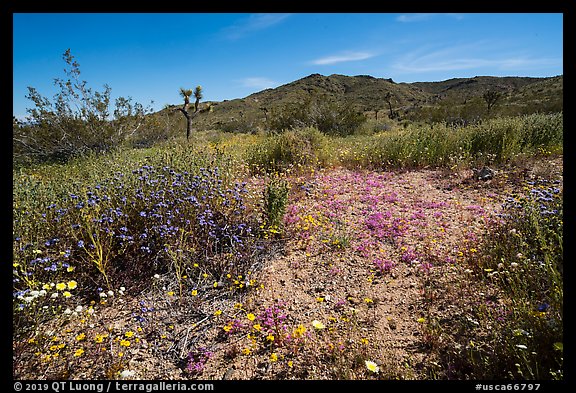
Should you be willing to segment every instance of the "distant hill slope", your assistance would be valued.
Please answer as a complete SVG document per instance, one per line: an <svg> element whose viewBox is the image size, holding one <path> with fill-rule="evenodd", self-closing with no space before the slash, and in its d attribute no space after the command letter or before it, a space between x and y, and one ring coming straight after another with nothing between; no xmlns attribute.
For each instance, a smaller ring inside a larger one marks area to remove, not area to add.
<svg viewBox="0 0 576 393"><path fill-rule="evenodd" d="M472 78L455 78L443 81L435 82L414 82L412 85L432 94L453 94L461 96L470 96L481 90L497 88L504 89L517 89L543 80L542 78L522 77L503 77L481 76L476 76Z"/></svg>
<svg viewBox="0 0 576 393"><path fill-rule="evenodd" d="M432 82L396 83L391 79L378 78L367 75L349 76L335 74L328 76L313 74L303 78L272 89L267 89L250 95L244 98L209 103L213 105L213 111L199 114L194 121L194 127L198 129L221 128L232 123L248 123L252 126L263 125L266 118L266 114L284 107L289 104L303 103L312 97L348 105L360 112L369 113L378 110L388 114L387 94L391 94L391 103L395 111L399 111L400 115L426 108L460 105L464 105L470 100L481 106L481 95L488 90L497 90L505 93L501 104L515 107L521 112L537 111L539 107L552 108L563 108L563 76L547 78L478 76L471 78L455 78L443 81Z"/></svg>

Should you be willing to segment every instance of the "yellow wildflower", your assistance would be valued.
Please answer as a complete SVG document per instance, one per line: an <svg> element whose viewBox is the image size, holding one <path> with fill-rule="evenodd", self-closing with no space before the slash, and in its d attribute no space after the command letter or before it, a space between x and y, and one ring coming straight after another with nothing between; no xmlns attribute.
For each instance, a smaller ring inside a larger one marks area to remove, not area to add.
<svg viewBox="0 0 576 393"><path fill-rule="evenodd" d="M104 339L104 338L108 337L108 334L97 334L95 337L95 342L100 343L102 343Z"/></svg>
<svg viewBox="0 0 576 393"><path fill-rule="evenodd" d="M306 332L306 328L301 324L294 330L293 335L296 339L297 338L303 337Z"/></svg>
<svg viewBox="0 0 576 393"><path fill-rule="evenodd" d="M130 341L126 340L121 340L120 343L121 346L128 347L130 346Z"/></svg>

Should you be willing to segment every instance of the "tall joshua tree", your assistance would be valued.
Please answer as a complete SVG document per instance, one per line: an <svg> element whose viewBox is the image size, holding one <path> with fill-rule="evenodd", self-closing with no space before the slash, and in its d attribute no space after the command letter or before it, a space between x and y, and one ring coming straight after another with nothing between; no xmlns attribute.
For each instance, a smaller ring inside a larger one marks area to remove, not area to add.
<svg viewBox="0 0 576 393"><path fill-rule="evenodd" d="M482 96L487 105L487 112L489 116L491 110L495 105L501 98L502 97L502 93L498 91L494 90L489 90L485 92L484 91L483 96Z"/></svg>
<svg viewBox="0 0 576 393"><path fill-rule="evenodd" d="M202 98L202 86L197 86L194 90L188 89L180 88L180 95L183 97L184 101L182 108L177 108L177 110L181 111L185 117L187 121L186 136L188 141L190 135L191 129L192 120L199 112L199 103ZM194 108L194 112L189 112L190 97L193 95L195 97Z"/></svg>
<svg viewBox="0 0 576 393"><path fill-rule="evenodd" d="M391 92L387 92L387 93L384 97L384 98L388 104L389 108L389 118L392 119L394 118L394 113L392 108L392 104L391 104L393 96Z"/></svg>

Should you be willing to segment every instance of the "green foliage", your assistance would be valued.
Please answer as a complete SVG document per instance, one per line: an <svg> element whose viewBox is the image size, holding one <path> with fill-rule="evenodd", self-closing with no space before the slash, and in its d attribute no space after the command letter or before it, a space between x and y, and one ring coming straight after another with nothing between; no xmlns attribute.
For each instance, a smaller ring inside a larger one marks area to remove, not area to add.
<svg viewBox="0 0 576 393"><path fill-rule="evenodd" d="M150 111L140 104L132 102L131 98L117 98L113 107L111 103L111 88L105 84L103 92L89 88L86 81L80 80L80 66L68 49L63 56L67 66L65 70L66 79L56 78L54 84L59 90L52 101L41 95L34 87L29 87L27 98L33 102L35 108L28 110L29 116L26 123L13 123L13 141L14 157L16 162L56 160L67 160L72 156L92 151L100 152L107 151L123 144L127 139L134 138L143 130L153 126L147 122L146 114Z"/></svg>
<svg viewBox="0 0 576 393"><path fill-rule="evenodd" d="M323 133L328 135L341 136L352 134L366 121L366 117L356 111L348 105L323 99L309 99L302 103L290 104L279 110L273 110L267 125L272 131L279 132L296 128L311 127L316 128Z"/></svg>
<svg viewBox="0 0 576 393"><path fill-rule="evenodd" d="M191 89L186 89L181 87L179 90L179 93L184 100L189 100L193 93L193 90Z"/></svg>
<svg viewBox="0 0 576 393"><path fill-rule="evenodd" d="M499 344L494 346L491 352L483 354L492 365L491 372L484 365L472 362L477 378L490 378L488 371L499 375L504 370L515 378L528 379L550 379L562 377L563 354L561 349L563 340L563 209L562 192L554 182L541 179L527 184L528 193L509 197L505 203L502 219L487 231L480 247L483 251L482 255L472 262L472 268L502 290L510 300L508 315L495 325L493 336L499 338Z"/></svg>
<svg viewBox="0 0 576 393"><path fill-rule="evenodd" d="M482 161L486 160L498 163L507 161L522 153L533 153L539 151L549 151L561 148L563 141L563 113L556 113L547 115L535 114L526 116L498 118L470 127L468 131L468 142L467 146L470 156L477 160Z"/></svg>
<svg viewBox="0 0 576 393"><path fill-rule="evenodd" d="M199 85L197 86L196 86L193 92L193 94L196 100L200 101L203 97L203 91L201 86Z"/></svg>
<svg viewBox="0 0 576 393"><path fill-rule="evenodd" d="M491 110L502 97L504 93L494 90L488 90L482 94L482 97L485 102L487 106L487 111L489 114Z"/></svg>
<svg viewBox="0 0 576 393"><path fill-rule="evenodd" d="M356 145L356 154L346 155L342 161L343 165L374 167L412 167L435 166L451 167L456 164L473 165L495 164L507 162L525 154L549 153L562 151L563 137L563 117L561 113L545 115L541 114L493 119L480 123L457 128L438 123L433 125L409 124L401 131L390 132L360 139Z"/></svg>
<svg viewBox="0 0 576 393"><path fill-rule="evenodd" d="M289 188L288 182L284 179L273 177L269 182L265 190L264 197L264 201L265 223L266 227L270 228L281 233L283 225L283 220L288 200Z"/></svg>
<svg viewBox="0 0 576 393"><path fill-rule="evenodd" d="M233 133L250 134L248 133L255 134L258 130L255 123L257 123L256 119L250 118L245 118L243 117L239 119L232 119L224 123L220 126L220 130L227 133Z"/></svg>
<svg viewBox="0 0 576 393"><path fill-rule="evenodd" d="M287 131L281 134L268 136L261 142L254 145L248 149L246 156L246 160L252 173L262 173L281 172L293 168L299 168L309 166L320 165L327 159L324 155L324 149L326 142L326 136L315 128L310 127L306 128Z"/></svg>

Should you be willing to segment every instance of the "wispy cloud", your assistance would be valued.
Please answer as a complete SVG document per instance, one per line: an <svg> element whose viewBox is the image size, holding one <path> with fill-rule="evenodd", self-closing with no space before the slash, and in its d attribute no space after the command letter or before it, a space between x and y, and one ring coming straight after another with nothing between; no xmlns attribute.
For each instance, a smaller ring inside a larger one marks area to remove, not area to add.
<svg viewBox="0 0 576 393"><path fill-rule="evenodd" d="M426 21L437 17L450 17L455 19L460 20L464 18L464 14L452 13L413 13L409 14L405 14L399 15L396 19L396 21L405 23Z"/></svg>
<svg viewBox="0 0 576 393"><path fill-rule="evenodd" d="M345 62L358 61L368 59L375 56L375 53L365 52L343 52L345 53L325 57L319 58L312 61L311 63L317 65L330 65Z"/></svg>
<svg viewBox="0 0 576 393"><path fill-rule="evenodd" d="M240 80L239 81L242 87L250 88L263 89L278 87L279 83L268 78L264 77L248 77Z"/></svg>
<svg viewBox="0 0 576 393"><path fill-rule="evenodd" d="M263 13L259 14L253 14L245 18L240 19L235 23L229 26L222 31L223 36L227 39L232 40L237 40L255 32L263 30L279 24L291 15L286 13Z"/></svg>
<svg viewBox="0 0 576 393"><path fill-rule="evenodd" d="M562 58L535 57L520 53L505 52L504 54L490 52L486 53L486 49L490 47L490 42L478 42L469 44L452 46L434 50L423 48L408 53L396 61L392 66L395 71L403 73L416 73L446 71L464 70L489 67L498 70L508 70L512 71L525 70L534 70L550 66L562 65ZM466 55L472 52L476 55Z"/></svg>

